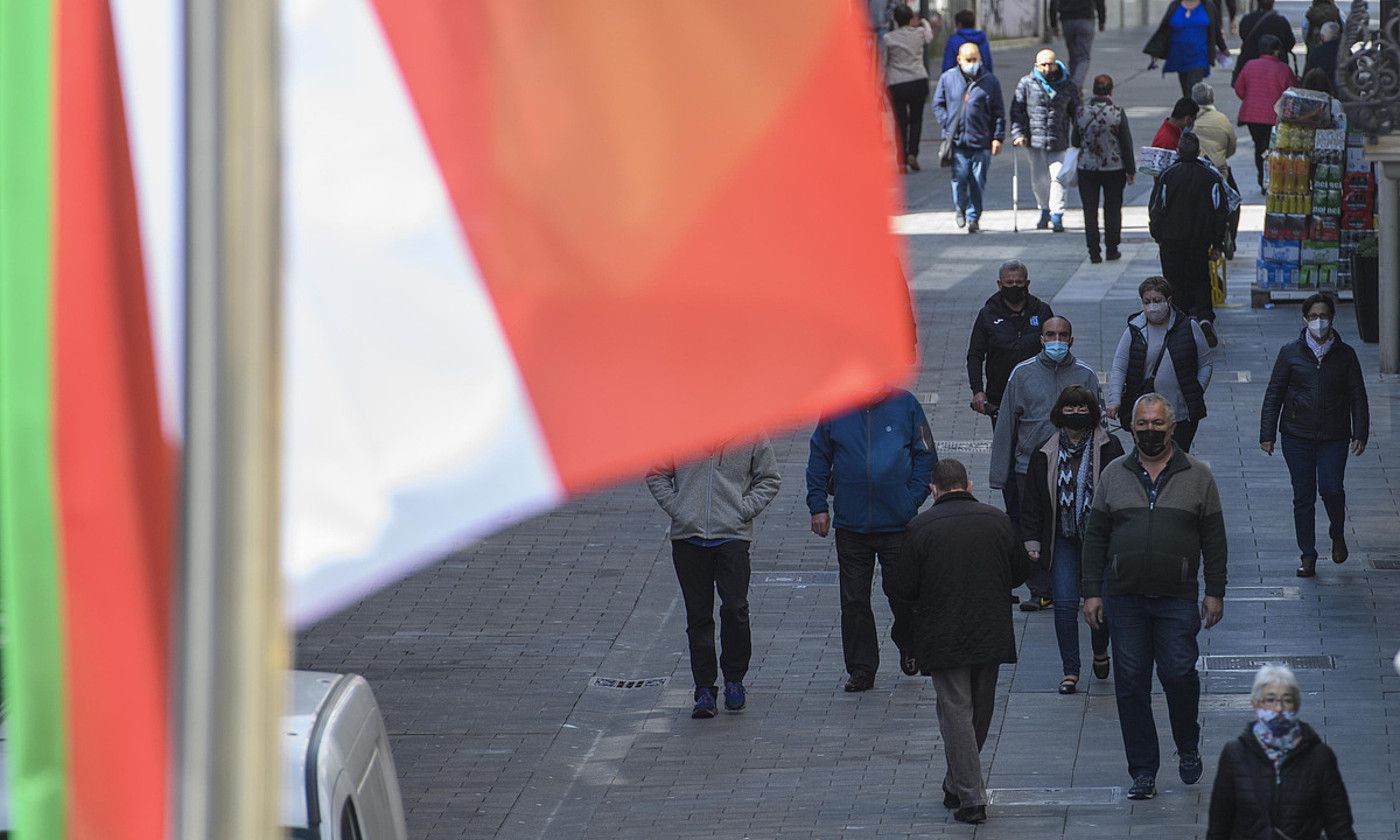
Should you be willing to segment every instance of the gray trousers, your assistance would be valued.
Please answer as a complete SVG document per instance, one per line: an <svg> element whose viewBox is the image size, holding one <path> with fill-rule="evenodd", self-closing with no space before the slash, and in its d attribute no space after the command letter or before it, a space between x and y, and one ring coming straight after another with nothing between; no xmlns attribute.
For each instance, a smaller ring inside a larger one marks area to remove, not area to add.
<svg viewBox="0 0 1400 840"><path fill-rule="evenodd" d="M987 664L960 668L932 671L932 679L936 693L936 706L947 765L947 773L943 782L944 790L957 797L961 807L986 806L987 797L979 754L988 734L993 712L999 664Z"/></svg>
<svg viewBox="0 0 1400 840"><path fill-rule="evenodd" d="M1089 66L1092 46L1097 24L1094 18L1061 19L1060 27L1065 40L1070 74L1075 85L1083 90Z"/></svg>

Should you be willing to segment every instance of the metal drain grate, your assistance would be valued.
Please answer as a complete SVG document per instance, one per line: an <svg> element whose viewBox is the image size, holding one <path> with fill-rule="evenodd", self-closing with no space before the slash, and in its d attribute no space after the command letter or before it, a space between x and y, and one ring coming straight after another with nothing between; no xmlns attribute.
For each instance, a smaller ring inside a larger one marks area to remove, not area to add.
<svg viewBox="0 0 1400 840"><path fill-rule="evenodd" d="M1335 669L1334 657L1327 655L1266 655L1224 656L1215 655L1202 657L1198 668L1203 671L1220 672L1252 672L1266 664L1274 663L1285 665L1293 669Z"/></svg>
<svg viewBox="0 0 1400 840"><path fill-rule="evenodd" d="M787 586L795 588L805 588L811 586L838 586L838 571L790 571L788 572L774 572L756 573L751 581L752 585L769 586Z"/></svg>
<svg viewBox="0 0 1400 840"><path fill-rule="evenodd" d="M939 453L990 453L992 445L992 440L946 440L944 441L936 441L936 447Z"/></svg>
<svg viewBox="0 0 1400 840"><path fill-rule="evenodd" d="M622 678L598 677L594 676L590 682L591 687L618 690L629 690L660 687L664 686L669 682L669 677L659 677L628 679Z"/></svg>
<svg viewBox="0 0 1400 840"><path fill-rule="evenodd" d="M1400 571L1400 559L1390 558L1371 558L1370 564L1374 569L1386 571Z"/></svg>
<svg viewBox="0 0 1400 840"><path fill-rule="evenodd" d="M988 790L990 803L999 806L1065 806L1088 805L1114 805L1122 799L1122 787L1105 787L1031 788L1009 788L1005 789L993 788Z"/></svg>

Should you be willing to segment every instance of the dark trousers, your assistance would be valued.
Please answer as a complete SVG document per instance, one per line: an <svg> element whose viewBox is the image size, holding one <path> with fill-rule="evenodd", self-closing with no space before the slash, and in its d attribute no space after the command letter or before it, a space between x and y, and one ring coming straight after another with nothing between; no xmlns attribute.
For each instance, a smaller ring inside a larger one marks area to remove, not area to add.
<svg viewBox="0 0 1400 840"><path fill-rule="evenodd" d="M882 568L882 586L894 617L890 636L900 651L911 649L915 630L914 604L898 598L894 593L896 569L900 561L904 536L903 532L866 534L837 528L835 540L839 570L839 590L841 606L841 627L845 666L848 673L873 676L877 672L879 663L879 643L871 602L873 580L877 558Z"/></svg>
<svg viewBox="0 0 1400 840"><path fill-rule="evenodd" d="M1164 277L1172 285L1174 303L1190 316L1200 321L1215 321L1215 316L1211 295L1209 272L1209 255L1210 243L1167 239L1159 243L1159 257Z"/></svg>
<svg viewBox="0 0 1400 840"><path fill-rule="evenodd" d="M692 674L697 687L716 687L717 675L715 638L714 597L717 590L720 598L720 634L722 647L719 663L726 681L743 681L749 667L752 649L747 595L751 573L748 541L735 539L717 546L703 547L680 540L673 541L673 560L687 613L687 633Z"/></svg>
<svg viewBox="0 0 1400 840"><path fill-rule="evenodd" d="M1192 87L1197 83L1204 80L1208 69L1204 67L1195 67L1178 72L1178 78L1181 89L1182 97L1189 97Z"/></svg>
<svg viewBox="0 0 1400 840"><path fill-rule="evenodd" d="M1054 589L1054 621L1056 635L1062 661L1063 675L1080 676L1081 664L1078 632L1081 594L1081 558L1082 546L1080 540L1057 534L1052 564L1050 568ZM1107 625L1103 624L1098 630L1090 628L1091 651L1097 656L1106 654L1110 639Z"/></svg>
<svg viewBox="0 0 1400 840"><path fill-rule="evenodd" d="M1264 183L1264 160L1270 141L1273 126L1265 124L1245 123L1251 136L1254 147L1254 154L1258 183L1262 191Z"/></svg>
<svg viewBox="0 0 1400 840"><path fill-rule="evenodd" d="M926 78L887 86L896 122L898 142L896 151L898 156L897 164L904 165L906 155L918 156L921 141L923 110L929 91L929 83Z"/></svg>
<svg viewBox="0 0 1400 840"><path fill-rule="evenodd" d="M1176 421L1172 439L1175 445L1185 452L1189 452L1197 432L1200 420L1186 420L1182 419Z"/></svg>
<svg viewBox="0 0 1400 840"><path fill-rule="evenodd" d="M1228 222L1231 242L1237 242L1241 213L1241 208L1238 207L1230 214ZM1230 187L1238 193L1239 189L1238 185L1233 175L1233 170L1227 167L1225 171L1226 180Z"/></svg>
<svg viewBox="0 0 1400 840"><path fill-rule="evenodd" d="M1019 533L1019 516L1021 503L1028 477L1013 470L1008 485L1002 489L1004 504L1007 514L1013 524L1013 533ZM1053 599L1053 585L1049 570L1038 562L1032 562L1026 585L1033 599L1038 598Z"/></svg>
<svg viewBox="0 0 1400 840"><path fill-rule="evenodd" d="M1180 598L1131 595L1105 597L1105 613L1109 623L1114 656L1115 690L1121 730L1130 776L1156 776L1160 765L1159 746L1151 702L1151 678L1154 661L1166 698L1173 739L1179 752L1192 752L1199 748L1200 727L1198 721L1200 682L1196 662L1199 655L1197 636L1202 622L1196 602Z"/></svg>
<svg viewBox="0 0 1400 840"><path fill-rule="evenodd" d="M1126 177L1125 170L1099 171L1080 169L1078 173L1078 188L1083 208L1086 244L1090 254L1099 254L1100 247L1098 216L1100 191L1103 195L1104 231L1104 244L1109 252L1117 251L1121 241L1122 208Z"/></svg>
<svg viewBox="0 0 1400 840"><path fill-rule="evenodd" d="M1282 452L1289 470L1293 491L1293 508L1296 539L1302 556L1317 558L1315 538L1315 502L1320 493L1329 521L1329 536L1334 540L1343 537L1345 521L1344 475L1348 456L1348 440L1315 441L1284 434L1282 438Z"/></svg>

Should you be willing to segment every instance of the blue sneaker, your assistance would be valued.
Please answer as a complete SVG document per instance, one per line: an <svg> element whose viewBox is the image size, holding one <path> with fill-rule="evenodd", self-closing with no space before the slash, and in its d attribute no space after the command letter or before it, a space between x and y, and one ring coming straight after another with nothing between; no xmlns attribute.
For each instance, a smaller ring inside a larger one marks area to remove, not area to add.
<svg viewBox="0 0 1400 840"><path fill-rule="evenodd" d="M1189 785L1197 784L1203 773L1203 763L1198 749L1179 753L1179 775L1183 783Z"/></svg>
<svg viewBox="0 0 1400 840"><path fill-rule="evenodd" d="M711 687L697 687L694 694L695 700L691 716L695 719L704 719L716 717L717 711L715 689Z"/></svg>
<svg viewBox="0 0 1400 840"><path fill-rule="evenodd" d="M726 681L724 688L725 707L727 711L734 712L742 711L746 706L746 691L741 681Z"/></svg>
<svg viewBox="0 0 1400 840"><path fill-rule="evenodd" d="M1129 788L1128 797L1131 800L1149 800L1155 797L1157 793L1155 785L1155 778L1148 775L1141 775L1134 778L1133 785Z"/></svg>

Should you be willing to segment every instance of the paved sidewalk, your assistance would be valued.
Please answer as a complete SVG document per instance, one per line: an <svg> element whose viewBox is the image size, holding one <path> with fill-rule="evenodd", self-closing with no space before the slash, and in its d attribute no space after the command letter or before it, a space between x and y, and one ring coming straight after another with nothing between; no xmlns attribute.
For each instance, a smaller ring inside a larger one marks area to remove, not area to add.
<svg viewBox="0 0 1400 840"><path fill-rule="evenodd" d="M844 695L833 545L809 533L803 481L808 428L775 439L785 485L756 527L751 598L754 646L748 711L692 721L684 619L661 514L640 480L576 502L466 550L298 636L297 666L362 673L373 683L389 726L413 838L750 838L921 837L1201 838L1218 751L1247 723L1250 672L1204 671L1204 780L1186 788L1175 777L1160 690L1156 697L1165 760L1156 801L1131 803L1111 683L1087 678L1079 695L1058 696L1059 663L1050 613L1015 614L1021 662L1003 669L995 718L983 757L994 797L991 821L977 829L955 823L941 805L942 750L929 680L901 676L889 638L874 691ZM1377 571L1370 561L1400 559L1399 384L1376 376L1375 345L1360 345L1372 406L1372 444L1349 468L1351 561L1342 566L1321 562L1316 579L1297 580L1286 468L1257 449L1258 409L1275 352L1302 327L1298 308L1249 309L1253 240L1246 240L1232 268L1231 305L1220 311L1221 345L1196 452L1213 466L1223 493L1230 539L1230 587L1223 624L1201 635L1202 653L1211 656L1325 655L1333 667L1299 670L1305 693L1302 714L1337 750L1362 838L1400 837L1395 775L1400 769L1400 681L1390 661L1400 643L1400 571ZM907 177L909 215L896 220L909 245L924 361L914 390L926 404L941 453L967 462L981 498L999 503L999 494L985 491L990 424L968 410L964 351L972 317L992 288L997 264L1015 256L1031 265L1032 289L1075 323L1077 355L1103 370L1133 307L1136 283L1159 270L1142 213L1144 181L1130 192L1122 263L1087 264L1078 213L1069 214L1070 233L1009 232L1009 160L995 162L987 232L977 238L952 231L945 176L935 169ZM1121 83L1117 99L1132 106L1134 138L1143 145L1178 92L1175 80L1151 73ZM1126 80L1146 63L1139 50L1147 30L1099 35L1093 69ZM996 52L1008 93L1034 49ZM1356 333L1351 307L1343 305L1336 323L1349 342ZM1234 161L1254 183L1246 134ZM594 677L644 681L637 687L595 687ZM891 621L876 584L876 614L884 633ZM1233 116L1235 100L1221 87L1221 108ZM925 140L928 160L936 159L936 131ZM1257 237L1257 207L1244 225Z"/></svg>

